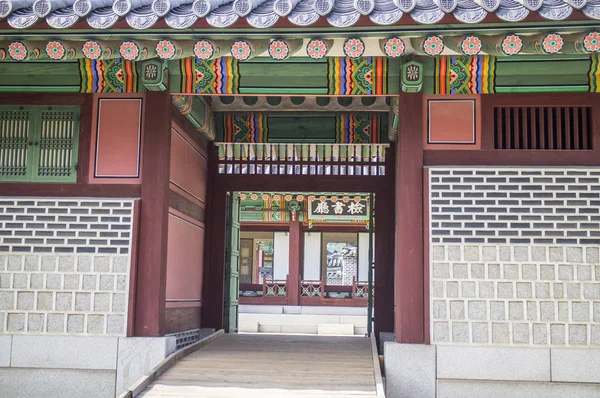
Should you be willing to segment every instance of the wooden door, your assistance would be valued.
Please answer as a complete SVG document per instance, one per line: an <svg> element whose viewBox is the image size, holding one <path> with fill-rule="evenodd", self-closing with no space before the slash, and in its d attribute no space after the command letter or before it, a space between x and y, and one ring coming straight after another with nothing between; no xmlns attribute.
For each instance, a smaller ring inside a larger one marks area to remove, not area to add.
<svg viewBox="0 0 600 398"><path fill-rule="evenodd" d="M238 194L234 193L228 193L227 234L227 242L225 271L224 314L224 328L227 333L237 333L238 326L239 277L240 265L240 200Z"/></svg>

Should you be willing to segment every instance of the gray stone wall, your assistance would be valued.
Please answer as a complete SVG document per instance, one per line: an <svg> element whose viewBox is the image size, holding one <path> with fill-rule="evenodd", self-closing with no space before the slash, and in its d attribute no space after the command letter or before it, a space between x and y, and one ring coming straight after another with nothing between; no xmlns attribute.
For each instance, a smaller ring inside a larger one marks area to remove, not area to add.
<svg viewBox="0 0 600 398"><path fill-rule="evenodd" d="M600 345L600 215L600 170L512 169L448 169L429 169L430 197L430 303L431 339L433 343L462 344L554 346L581 346Z"/></svg>
<svg viewBox="0 0 600 398"><path fill-rule="evenodd" d="M126 332L128 299L133 208L133 200L0 198L0 333L18 334L22 333L31 334L108 335L124 336Z"/></svg>

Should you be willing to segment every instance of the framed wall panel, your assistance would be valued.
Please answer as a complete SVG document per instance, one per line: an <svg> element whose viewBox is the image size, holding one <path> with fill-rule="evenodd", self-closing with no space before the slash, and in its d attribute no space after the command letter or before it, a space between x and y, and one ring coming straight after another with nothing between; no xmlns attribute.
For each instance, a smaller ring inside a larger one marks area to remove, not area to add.
<svg viewBox="0 0 600 398"><path fill-rule="evenodd" d="M95 100L90 157L90 173L89 177L90 183L131 183L140 182L141 172L143 129L142 123L143 109L143 98L138 97L112 98L99 97Z"/></svg>
<svg viewBox="0 0 600 398"><path fill-rule="evenodd" d="M475 95L456 95L450 96L436 95L425 97L425 116L424 147L428 149L481 149L480 111L479 96Z"/></svg>

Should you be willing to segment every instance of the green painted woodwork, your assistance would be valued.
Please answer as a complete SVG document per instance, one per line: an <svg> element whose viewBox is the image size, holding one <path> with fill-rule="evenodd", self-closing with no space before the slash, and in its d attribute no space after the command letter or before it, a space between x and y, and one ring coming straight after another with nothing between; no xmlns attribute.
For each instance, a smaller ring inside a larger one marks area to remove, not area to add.
<svg viewBox="0 0 600 398"><path fill-rule="evenodd" d="M267 89L272 88L278 88L277 92L282 93L289 93L287 89L298 92L306 92L306 89L311 90L318 90L320 94L327 93L328 85L328 80L327 76L328 64L326 58L324 62L317 61L296 63L294 59L283 62L276 62L270 60L266 62L245 62L239 63L240 83L240 87L248 91L251 87L253 92L257 92L256 88L263 92Z"/></svg>
<svg viewBox="0 0 600 398"><path fill-rule="evenodd" d="M436 79L435 72L436 74L435 65L435 59L431 57L419 57L418 60L422 63L423 67L423 85L422 92L425 94L433 94L435 91L435 77Z"/></svg>
<svg viewBox="0 0 600 398"><path fill-rule="evenodd" d="M292 94L315 95L324 95L328 94L328 88L300 88L280 87L262 88L258 87L246 88L243 87L239 89L239 94L264 94L279 95Z"/></svg>
<svg viewBox="0 0 600 398"><path fill-rule="evenodd" d="M334 114L318 114L303 113L296 115L284 115L272 114L268 116L269 142L300 142L323 143L335 143L336 139L336 119Z"/></svg>
<svg viewBox="0 0 600 398"><path fill-rule="evenodd" d="M167 65L161 61L157 60L152 60L142 63L142 71L140 79L143 85L150 91L165 91L168 82L166 69Z"/></svg>
<svg viewBox="0 0 600 398"><path fill-rule="evenodd" d="M509 92L566 91L579 91L568 89L572 87L589 87L589 73L591 62L589 57L576 58L570 57L531 57L530 59L517 62L512 58L498 58L496 64L495 82L496 86L496 92L505 92L510 88L516 88L520 91L511 91ZM561 89L554 90L542 89L553 87Z"/></svg>
<svg viewBox="0 0 600 398"><path fill-rule="evenodd" d="M197 130L209 140L214 140L215 136L215 130L214 115L211 111L210 107L202 97L198 96L190 96L172 95L172 103L179 112L186 117Z"/></svg>
<svg viewBox="0 0 600 398"><path fill-rule="evenodd" d="M398 94L400 91L401 74L402 60L400 59L388 59L387 72L387 94Z"/></svg>
<svg viewBox="0 0 600 398"><path fill-rule="evenodd" d="M227 333L236 333L238 329L238 311L239 289L240 247L240 202L239 195L235 193L229 193L228 198L227 235L226 262L224 284L224 328Z"/></svg>
<svg viewBox="0 0 600 398"><path fill-rule="evenodd" d="M78 150L80 108L76 107L60 106L47 107L37 106L6 106L0 108L0 181L62 182L75 182Z"/></svg>
<svg viewBox="0 0 600 398"><path fill-rule="evenodd" d="M581 86L534 86L520 85L522 86L506 87L496 87L496 93L548 93L571 92L589 92L589 85Z"/></svg>
<svg viewBox="0 0 600 398"><path fill-rule="evenodd" d="M80 81L79 62L38 62L34 63L0 62L0 92L80 92Z"/></svg>
<svg viewBox="0 0 600 398"><path fill-rule="evenodd" d="M254 113L250 112L219 112L216 117L217 141L259 144L266 143L352 143L360 144L388 142L387 136L388 120L385 114L373 112L303 112L299 113L285 112Z"/></svg>
<svg viewBox="0 0 600 398"><path fill-rule="evenodd" d="M423 65L419 62L414 61L410 61L402 64L402 92L406 92L413 93L421 91L423 84Z"/></svg>

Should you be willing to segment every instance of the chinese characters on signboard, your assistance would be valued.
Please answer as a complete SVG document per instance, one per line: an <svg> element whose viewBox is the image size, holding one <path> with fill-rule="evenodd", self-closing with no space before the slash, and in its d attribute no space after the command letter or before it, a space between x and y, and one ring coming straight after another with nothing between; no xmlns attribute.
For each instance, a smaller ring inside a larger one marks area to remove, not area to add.
<svg viewBox="0 0 600 398"><path fill-rule="evenodd" d="M343 197L322 197L309 201L309 219L353 220L369 220L369 201L364 198L357 197L353 198Z"/></svg>

